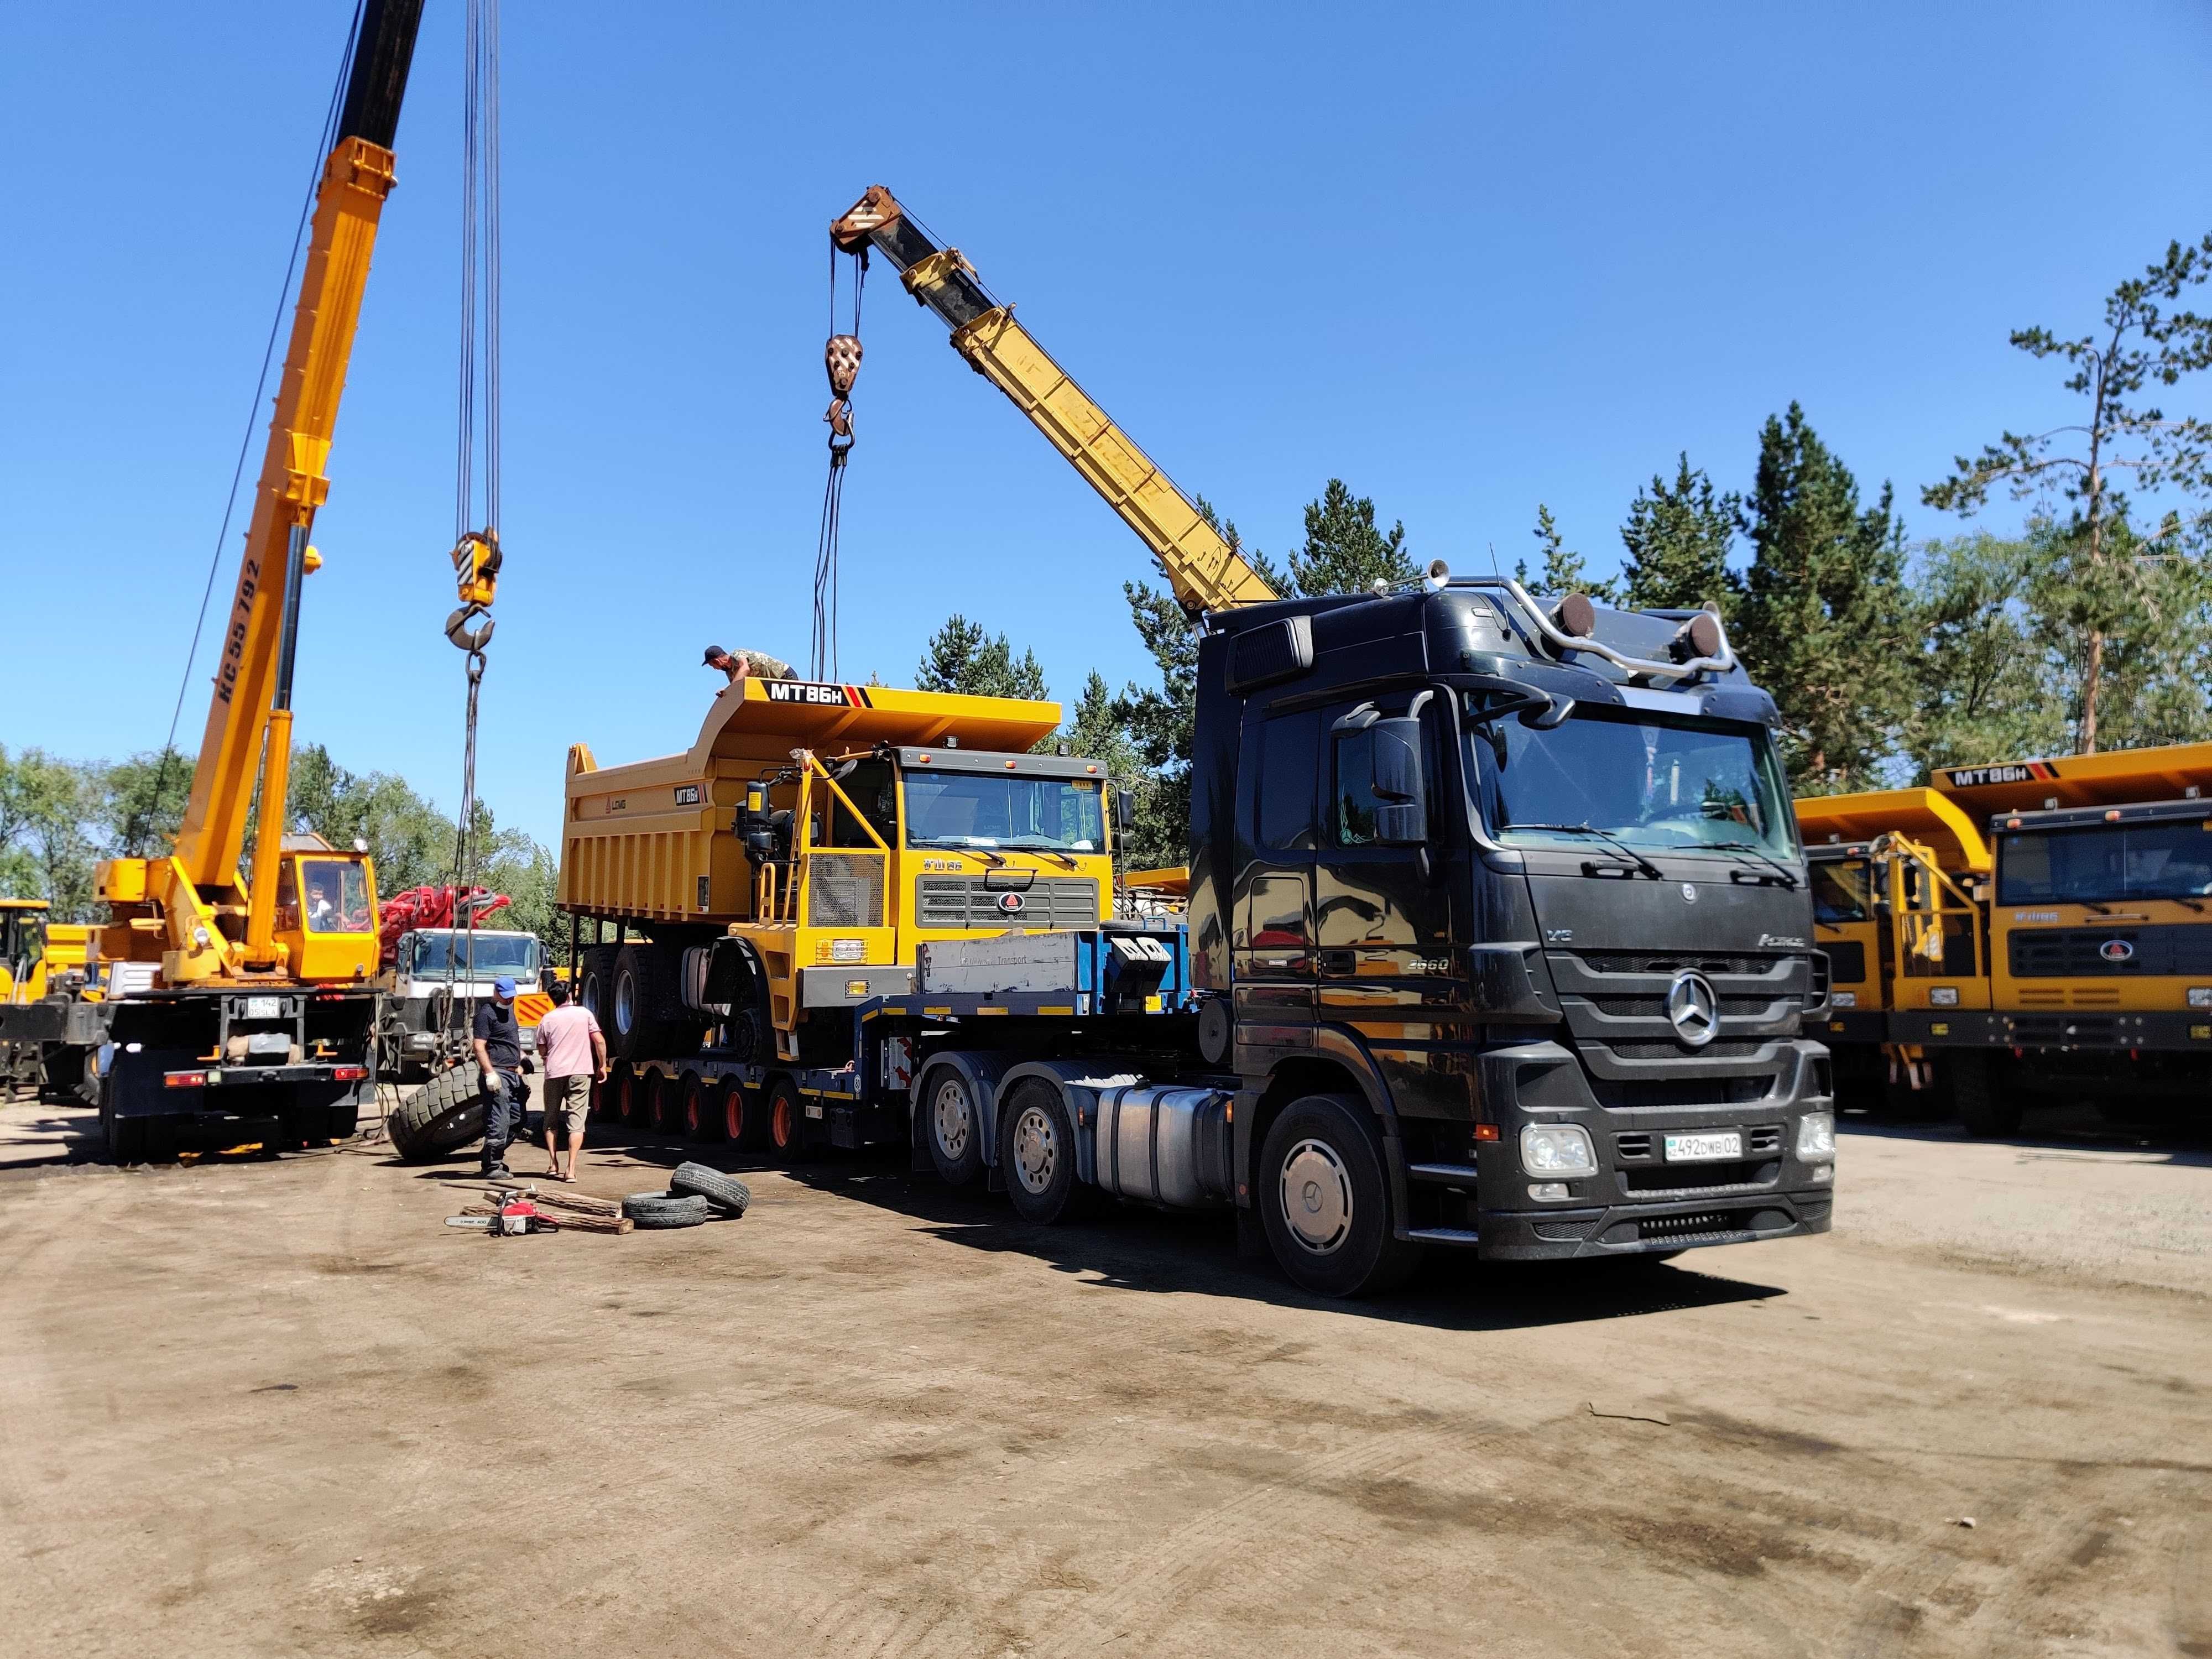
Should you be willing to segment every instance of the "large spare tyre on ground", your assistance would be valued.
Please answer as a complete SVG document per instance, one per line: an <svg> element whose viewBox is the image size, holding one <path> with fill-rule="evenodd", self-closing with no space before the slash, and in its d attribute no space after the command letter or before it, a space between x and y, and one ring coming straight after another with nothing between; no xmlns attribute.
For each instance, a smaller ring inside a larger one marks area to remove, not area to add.
<svg viewBox="0 0 2212 1659"><path fill-rule="evenodd" d="M402 1102L386 1118L386 1131L395 1152L404 1163L428 1162L481 1139L484 1130L483 1101L479 1089L479 1068L472 1060L440 1073Z"/></svg>
<svg viewBox="0 0 2212 1659"><path fill-rule="evenodd" d="M671 1178L670 1191L672 1195L696 1195L705 1199L714 1209L732 1218L742 1217L750 1205L751 1195L749 1187L743 1182L697 1162L684 1162L676 1168Z"/></svg>

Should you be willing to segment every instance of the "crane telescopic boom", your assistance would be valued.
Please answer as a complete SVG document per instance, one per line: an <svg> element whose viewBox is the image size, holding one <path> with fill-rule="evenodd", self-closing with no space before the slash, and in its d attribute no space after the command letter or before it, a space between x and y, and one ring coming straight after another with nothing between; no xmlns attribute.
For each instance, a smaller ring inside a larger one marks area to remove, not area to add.
<svg viewBox="0 0 2212 1659"><path fill-rule="evenodd" d="M1193 614L1272 600L1279 597L1220 535L1191 501L1015 319L1012 307L997 302L957 249L940 248L883 185L874 185L830 228L834 246L849 254L872 249L890 261L909 293L948 324L953 346L973 368L1000 388L1137 533L1159 562L1180 604Z"/></svg>
<svg viewBox="0 0 2212 1659"><path fill-rule="evenodd" d="M422 11L422 0L363 0L335 133L316 193L308 250L232 602L223 624L213 692L185 811L171 858L112 860L100 866L100 890L118 918L102 954L139 957L161 951L163 980L174 983L283 969L306 975L301 951L278 939L274 908L290 746L289 686L301 580L320 562L306 540L329 488L326 468L381 210L394 183L393 142ZM252 894L242 892L238 874L257 775L264 800ZM362 977L350 952L329 975Z"/></svg>

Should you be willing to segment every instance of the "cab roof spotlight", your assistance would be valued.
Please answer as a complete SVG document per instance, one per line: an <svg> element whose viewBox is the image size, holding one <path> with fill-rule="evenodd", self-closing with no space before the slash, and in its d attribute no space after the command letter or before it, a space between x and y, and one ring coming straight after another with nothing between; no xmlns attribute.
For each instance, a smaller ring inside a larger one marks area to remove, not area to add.
<svg viewBox="0 0 2212 1659"><path fill-rule="evenodd" d="M1564 597L1553 612L1553 620L1561 633L1572 638L1589 638L1595 633L1595 609L1588 593L1575 591Z"/></svg>
<svg viewBox="0 0 2212 1659"><path fill-rule="evenodd" d="M1711 611L1700 610L1683 623L1669 642L1669 653L1677 663L1717 657L1722 647L1723 634L1719 618Z"/></svg>

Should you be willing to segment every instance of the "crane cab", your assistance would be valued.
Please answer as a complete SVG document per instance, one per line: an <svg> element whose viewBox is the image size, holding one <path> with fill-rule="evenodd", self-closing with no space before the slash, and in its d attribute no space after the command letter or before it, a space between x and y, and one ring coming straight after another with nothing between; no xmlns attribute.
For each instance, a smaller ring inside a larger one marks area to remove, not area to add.
<svg viewBox="0 0 2212 1659"><path fill-rule="evenodd" d="M285 949L293 979L319 982L365 981L375 975L379 959L379 933L374 873L366 852L335 849L319 836L288 836L284 840L275 890L274 934Z"/></svg>

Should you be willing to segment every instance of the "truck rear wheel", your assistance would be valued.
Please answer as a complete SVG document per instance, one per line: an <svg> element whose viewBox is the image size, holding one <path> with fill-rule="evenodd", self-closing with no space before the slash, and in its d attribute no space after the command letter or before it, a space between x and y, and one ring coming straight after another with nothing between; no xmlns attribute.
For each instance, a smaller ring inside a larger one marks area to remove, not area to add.
<svg viewBox="0 0 2212 1659"><path fill-rule="evenodd" d="M1378 1294L1403 1281L1420 1260L1419 1246L1395 1238L1389 1192L1380 1146L1364 1106L1343 1096L1316 1095L1296 1099L1276 1118L1266 1138L1253 1188L1268 1241L1277 1262L1294 1282L1312 1293L1337 1298Z"/></svg>
<svg viewBox="0 0 2212 1659"><path fill-rule="evenodd" d="M726 1078L721 1083L719 1103L724 1127L724 1139L742 1150L757 1151L765 1145L766 1112L761 1096L749 1092L737 1078Z"/></svg>
<svg viewBox="0 0 2212 1659"><path fill-rule="evenodd" d="M402 1102L386 1118L386 1130L394 1152L404 1163L431 1161L481 1139L484 1130L483 1101L479 1086L479 1068L471 1061L439 1074Z"/></svg>
<svg viewBox="0 0 2212 1659"><path fill-rule="evenodd" d="M1977 1138L1994 1138L2014 1134L2021 1127L2025 1111L2016 1094L2008 1091L2001 1096L1987 1054L1962 1052L1946 1056L1951 1077L1952 1092L1960 1122L1969 1135Z"/></svg>
<svg viewBox="0 0 2212 1659"><path fill-rule="evenodd" d="M1024 1079L1012 1092L1000 1115L999 1163L1012 1206L1023 1220L1035 1225L1053 1225L1065 1218L1076 1195L1075 1131L1061 1092L1041 1078Z"/></svg>
<svg viewBox="0 0 2212 1659"><path fill-rule="evenodd" d="M941 1064L929 1072L922 1095L923 1134L933 1162L941 1180L952 1186L970 1185L979 1178L982 1170L981 1116L975 1087L969 1079L951 1064Z"/></svg>

